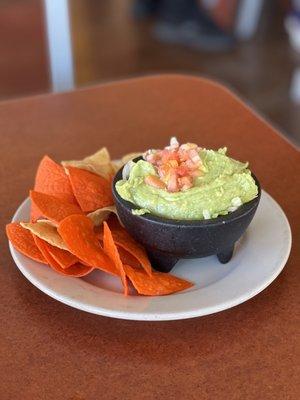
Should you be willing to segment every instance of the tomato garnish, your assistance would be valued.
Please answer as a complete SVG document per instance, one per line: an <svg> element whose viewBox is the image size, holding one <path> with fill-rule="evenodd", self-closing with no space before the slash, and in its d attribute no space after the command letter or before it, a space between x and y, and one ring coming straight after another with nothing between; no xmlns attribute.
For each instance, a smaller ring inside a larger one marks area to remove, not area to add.
<svg viewBox="0 0 300 400"><path fill-rule="evenodd" d="M146 183L154 187L163 188L171 192L176 192L189 189L193 187L195 178L202 174L202 162L199 153L200 149L196 144L192 143L179 144L176 138L171 138L170 145L161 150L150 150L144 154L144 159L153 165L156 169L158 176L150 175L144 179Z"/></svg>

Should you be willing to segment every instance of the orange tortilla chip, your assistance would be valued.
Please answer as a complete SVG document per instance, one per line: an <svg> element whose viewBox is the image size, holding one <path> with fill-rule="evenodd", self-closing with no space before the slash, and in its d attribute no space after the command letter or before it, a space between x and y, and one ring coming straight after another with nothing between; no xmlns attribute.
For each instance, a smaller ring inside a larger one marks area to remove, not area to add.
<svg viewBox="0 0 300 400"><path fill-rule="evenodd" d="M78 258L68 251L55 247L46 242L46 247L48 251L53 258L61 267L61 268L66 269L79 262Z"/></svg>
<svg viewBox="0 0 300 400"><path fill-rule="evenodd" d="M35 206L40 212L43 216L56 223L58 223L66 217L73 214L84 214L81 210L78 205L72 204L62 200L54 196L35 191L30 191L30 197L32 202Z"/></svg>
<svg viewBox="0 0 300 400"><path fill-rule="evenodd" d="M120 273L111 260L105 253L101 246L97 235L94 231L92 221L87 216L81 215L71 215L61 221L58 227L58 231L71 253L87 264L111 274L119 276Z"/></svg>
<svg viewBox="0 0 300 400"><path fill-rule="evenodd" d="M22 227L18 222L14 222L6 225L6 232L7 236L14 248L23 254L32 259L39 262L47 264L47 262L42 254L36 245L33 237L30 231Z"/></svg>
<svg viewBox="0 0 300 400"><path fill-rule="evenodd" d="M192 283L182 279L169 274L153 271L150 277L144 270L135 269L127 265L124 265L124 269L132 284L139 294L150 296L159 296L166 295L184 290L189 288L193 286Z"/></svg>
<svg viewBox="0 0 300 400"><path fill-rule="evenodd" d="M40 163L36 174L35 181L34 190L40 192L47 194L52 195L62 200L73 204L77 204L76 200L73 193L69 180L62 166L56 163L50 158L46 154L43 158ZM35 221L41 216L37 208L33 203L31 210L31 220Z"/></svg>
<svg viewBox="0 0 300 400"><path fill-rule="evenodd" d="M152 267L146 252L144 248L131 237L125 229L120 226L115 225L111 229L114 241L119 247L121 247L129 253L136 258L148 275L151 276L152 272Z"/></svg>
<svg viewBox="0 0 300 400"><path fill-rule="evenodd" d="M68 167L67 169L72 188L75 196L83 212L91 212L104 207L108 206L113 205L113 200L112 196L111 183L107 180L101 176L86 170L73 167Z"/></svg>
<svg viewBox="0 0 300 400"><path fill-rule="evenodd" d="M94 269L93 267L84 265L80 263L77 263L73 265L66 269L62 268L51 255L48 249L50 245L46 242L39 238L35 236L34 235L34 240L37 246L43 255L49 265L52 269L60 274L65 276L80 277L84 276L88 274Z"/></svg>
<svg viewBox="0 0 300 400"><path fill-rule="evenodd" d="M120 258L123 264L129 265L130 266L134 268L138 268L140 269L142 268L141 264L137 259L137 258L133 256L133 255L122 248L123 247L117 246Z"/></svg>
<svg viewBox="0 0 300 400"><path fill-rule="evenodd" d="M128 296L128 286L126 276L122 262L117 248L115 244L109 227L107 223L104 220L103 224L104 226L103 233L103 247L105 252L111 259L114 263L116 267L119 271L120 275L124 288L124 294Z"/></svg>

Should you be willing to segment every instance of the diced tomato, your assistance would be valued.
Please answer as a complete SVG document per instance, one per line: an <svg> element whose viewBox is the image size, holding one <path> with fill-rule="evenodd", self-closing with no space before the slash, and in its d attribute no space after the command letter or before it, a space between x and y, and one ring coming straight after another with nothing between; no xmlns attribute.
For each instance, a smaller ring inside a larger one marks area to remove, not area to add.
<svg viewBox="0 0 300 400"><path fill-rule="evenodd" d="M190 168L188 169L190 170L194 170L199 168L199 166L193 162L193 161L189 159L189 161L188 159L185 163L186 167Z"/></svg>
<svg viewBox="0 0 300 400"><path fill-rule="evenodd" d="M173 159L172 158L169 162L168 160L168 164L173 168L177 168L179 164L177 163L179 162Z"/></svg>
<svg viewBox="0 0 300 400"><path fill-rule="evenodd" d="M189 155L187 151L180 149L179 148L179 153L178 151L179 157L181 162L183 162L189 159Z"/></svg>
<svg viewBox="0 0 300 400"><path fill-rule="evenodd" d="M181 147L180 145L181 149L186 150L196 149L199 147L196 144L192 143L184 143L186 144L182 144Z"/></svg>
<svg viewBox="0 0 300 400"><path fill-rule="evenodd" d="M155 153L151 152L151 153L145 155L145 160L153 164L155 164L158 160L159 162L160 157L158 153L156 151Z"/></svg>
<svg viewBox="0 0 300 400"><path fill-rule="evenodd" d="M166 187L165 183L160 180L157 176L153 175L147 175L144 180L146 184L147 184L156 188L163 189L167 188Z"/></svg>
<svg viewBox="0 0 300 400"><path fill-rule="evenodd" d="M193 185L193 178L191 177L187 177L187 176L178 179L179 186L181 190L185 190L190 189Z"/></svg>
<svg viewBox="0 0 300 400"><path fill-rule="evenodd" d="M177 179L177 176L175 171L173 171L170 175L170 177L167 183L167 190L170 192L178 192L179 190Z"/></svg>
<svg viewBox="0 0 300 400"><path fill-rule="evenodd" d="M149 150L144 156L145 160L153 164L156 168L159 176L151 175L145 178L145 182L150 185L157 188L166 189L170 192L176 192L180 190L185 190L193 188L194 178L203 174L202 167L202 162L199 153L200 148L196 144L188 143L181 145L180 146L176 138L172 138L169 146L166 147L162 150Z"/></svg>
<svg viewBox="0 0 300 400"><path fill-rule="evenodd" d="M189 155L191 160L195 163L199 163L200 161L200 157L198 151L196 149L193 149L189 150Z"/></svg>
<svg viewBox="0 0 300 400"><path fill-rule="evenodd" d="M189 174L189 170L188 167L183 164L185 163L181 163L178 167L176 171L178 175L178 176L182 177L187 175Z"/></svg>
<svg viewBox="0 0 300 400"><path fill-rule="evenodd" d="M171 168L172 167L168 164L163 164L158 167L158 172L161 179L162 179L168 175L169 175Z"/></svg>
<svg viewBox="0 0 300 400"><path fill-rule="evenodd" d="M162 163L165 163L171 161L171 160L180 161L179 157L178 152L167 150L163 150L161 156Z"/></svg>

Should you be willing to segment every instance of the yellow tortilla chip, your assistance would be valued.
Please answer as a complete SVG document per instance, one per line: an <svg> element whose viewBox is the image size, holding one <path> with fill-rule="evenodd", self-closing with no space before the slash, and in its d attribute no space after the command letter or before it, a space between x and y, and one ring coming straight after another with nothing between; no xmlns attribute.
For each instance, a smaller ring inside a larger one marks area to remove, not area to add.
<svg viewBox="0 0 300 400"><path fill-rule="evenodd" d="M40 218L35 222L42 222L53 226L56 227L58 226L58 224L54 222L47 219Z"/></svg>
<svg viewBox="0 0 300 400"><path fill-rule="evenodd" d="M111 163L115 174L116 173L117 173L120 168L124 165L122 161L120 160L113 160Z"/></svg>
<svg viewBox="0 0 300 400"><path fill-rule="evenodd" d="M62 164L65 169L69 166L87 170L94 173L102 176L108 180L115 171L111 161L109 153L105 146L98 151L96 153L81 160L62 161ZM66 173L68 173L67 171L66 169Z"/></svg>
<svg viewBox="0 0 300 400"><path fill-rule="evenodd" d="M135 152L133 153L129 153L125 155L120 159L122 160L113 160L111 163L113 167L115 173L129 161L142 155L144 153L139 152Z"/></svg>
<svg viewBox="0 0 300 400"><path fill-rule="evenodd" d="M143 153L141 152L131 152L133 153L129 153L123 156L121 160L123 165L127 163L129 161L134 159L135 158L142 156Z"/></svg>
<svg viewBox="0 0 300 400"><path fill-rule="evenodd" d="M114 206L106 206L108 207L104 207L88 214L87 215L92 221L96 227L97 226L102 225L103 221L107 220L111 212L117 215L116 207Z"/></svg>
<svg viewBox="0 0 300 400"><path fill-rule="evenodd" d="M40 220L35 223L29 223L21 222L20 224L23 228L28 229L32 233L41 239L42 239L53 246L64 250L68 250L68 249L60 235L59 235L57 231L57 227L50 221L46 220Z"/></svg>

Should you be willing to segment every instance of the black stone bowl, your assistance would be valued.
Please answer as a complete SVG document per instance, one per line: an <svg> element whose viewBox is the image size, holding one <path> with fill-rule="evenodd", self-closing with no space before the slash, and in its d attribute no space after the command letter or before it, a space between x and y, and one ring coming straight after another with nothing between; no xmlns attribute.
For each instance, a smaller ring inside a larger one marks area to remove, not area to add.
<svg viewBox="0 0 300 400"><path fill-rule="evenodd" d="M122 179L122 167L116 175L113 182L113 194L118 214L121 221L127 230L133 238L144 246L148 254L153 267L157 270L165 272L169 272L180 258L199 258L214 255L216 255L221 263L226 263L232 258L235 242L243 235L250 223L255 213L259 203L261 194L261 190L260 185L256 177L252 174L258 187L258 196L249 202L241 206L235 211L228 214L228 215L206 220L176 220L159 217L151 214L140 215L133 215L131 210L140 208L121 198L115 188L116 182Z"/></svg>

